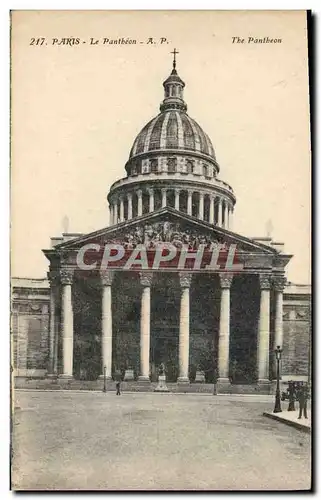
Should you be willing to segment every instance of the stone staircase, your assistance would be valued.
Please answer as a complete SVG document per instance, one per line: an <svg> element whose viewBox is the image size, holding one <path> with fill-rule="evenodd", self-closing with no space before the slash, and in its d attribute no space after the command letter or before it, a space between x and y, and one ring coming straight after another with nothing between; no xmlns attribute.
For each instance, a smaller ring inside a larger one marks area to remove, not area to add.
<svg viewBox="0 0 321 500"><path fill-rule="evenodd" d="M56 379L29 379L17 377L14 384L16 389L43 390L76 390L103 391L103 380L87 381L82 380ZM222 394L271 394L272 384L263 385L251 384L232 384L228 385L217 386L217 393ZM175 383L166 383L168 390L172 393L203 393L214 394L214 384L198 383L183 384ZM153 392L158 384L155 382L122 381L121 386L121 390L125 392ZM107 391L115 391L116 387L114 381L107 381Z"/></svg>

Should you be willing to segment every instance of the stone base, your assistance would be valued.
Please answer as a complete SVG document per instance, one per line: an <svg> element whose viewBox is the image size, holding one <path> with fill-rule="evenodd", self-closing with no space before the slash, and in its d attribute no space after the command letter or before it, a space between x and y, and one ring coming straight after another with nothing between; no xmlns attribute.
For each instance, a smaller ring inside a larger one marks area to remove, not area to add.
<svg viewBox="0 0 321 500"><path fill-rule="evenodd" d="M54 373L47 373L46 376L47 379L57 379L58 377L58 375Z"/></svg>
<svg viewBox="0 0 321 500"><path fill-rule="evenodd" d="M230 385L231 384L229 378L218 378L217 380L217 384L226 384Z"/></svg>
<svg viewBox="0 0 321 500"><path fill-rule="evenodd" d="M190 384L189 378L187 377L178 377L177 382L179 384Z"/></svg>
<svg viewBox="0 0 321 500"><path fill-rule="evenodd" d="M111 376L107 376L106 379L106 381L112 381L112 377ZM103 375L99 375L98 379L100 380L104 380L104 375L102 374Z"/></svg>
<svg viewBox="0 0 321 500"><path fill-rule="evenodd" d="M125 371L124 380L125 381L129 381L134 380L134 370L132 369L128 369Z"/></svg>
<svg viewBox="0 0 321 500"><path fill-rule="evenodd" d="M229 379L227 378L219 378L217 379L216 388L216 395L220 393L230 393L231 389L231 384Z"/></svg>
<svg viewBox="0 0 321 500"><path fill-rule="evenodd" d="M164 375L160 375L158 379L158 384L154 390L154 392L169 392L169 389L167 388L166 381L166 376Z"/></svg>
<svg viewBox="0 0 321 500"><path fill-rule="evenodd" d="M257 384L260 385L267 385L271 384L270 380L266 379L258 379Z"/></svg>
<svg viewBox="0 0 321 500"><path fill-rule="evenodd" d="M205 383L205 375L204 371L196 371L195 382L196 383Z"/></svg>
<svg viewBox="0 0 321 500"><path fill-rule="evenodd" d="M140 375L138 378L138 381L141 382L150 383L150 378L147 376Z"/></svg>
<svg viewBox="0 0 321 500"><path fill-rule="evenodd" d="M58 378L60 379L67 380L72 380L74 379L73 375L61 374L60 374Z"/></svg>

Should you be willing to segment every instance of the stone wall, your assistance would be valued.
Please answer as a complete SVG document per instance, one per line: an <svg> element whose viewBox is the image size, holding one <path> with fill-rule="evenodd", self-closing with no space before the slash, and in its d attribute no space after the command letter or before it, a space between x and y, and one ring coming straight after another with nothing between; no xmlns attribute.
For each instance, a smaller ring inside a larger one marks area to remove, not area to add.
<svg viewBox="0 0 321 500"><path fill-rule="evenodd" d="M13 279L11 317L11 361L14 371L14 375L25 377L44 376L47 370L48 348L49 316L49 285L47 280L19 279Z"/></svg>
<svg viewBox="0 0 321 500"><path fill-rule="evenodd" d="M282 361L282 376L286 378L290 378L307 379L310 367L309 359L310 355L311 327L310 329L311 319L311 296L308 288L295 287L285 289L283 313L283 325L284 337Z"/></svg>

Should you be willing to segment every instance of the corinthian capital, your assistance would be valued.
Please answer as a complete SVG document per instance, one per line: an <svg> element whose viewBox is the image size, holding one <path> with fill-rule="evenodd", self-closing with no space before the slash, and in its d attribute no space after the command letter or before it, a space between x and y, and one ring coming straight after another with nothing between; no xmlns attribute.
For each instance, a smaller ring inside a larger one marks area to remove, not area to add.
<svg viewBox="0 0 321 500"><path fill-rule="evenodd" d="M152 284L153 273L151 272L140 272L140 282L142 286L146 287L150 287Z"/></svg>
<svg viewBox="0 0 321 500"><path fill-rule="evenodd" d="M192 273L184 272L180 272L179 274L180 284L181 288L189 288L191 284L192 278Z"/></svg>
<svg viewBox="0 0 321 500"><path fill-rule="evenodd" d="M271 277L268 275L264 274L260 274L259 277L259 281L261 290L269 290L271 286Z"/></svg>
<svg viewBox="0 0 321 500"><path fill-rule="evenodd" d="M101 270L100 273L100 277L102 286L111 286L114 276L114 271L112 270Z"/></svg>
<svg viewBox="0 0 321 500"><path fill-rule="evenodd" d="M232 284L233 279L233 275L232 274L224 273L220 273L219 276L220 280L220 284L221 288L230 288Z"/></svg>
<svg viewBox="0 0 321 500"><path fill-rule="evenodd" d="M60 271L60 280L61 284L66 285L70 285L72 284L74 271L72 268L61 268Z"/></svg>
<svg viewBox="0 0 321 500"><path fill-rule="evenodd" d="M285 286L287 282L286 278L283 276L272 276L272 282L274 290L281 292L283 292Z"/></svg>

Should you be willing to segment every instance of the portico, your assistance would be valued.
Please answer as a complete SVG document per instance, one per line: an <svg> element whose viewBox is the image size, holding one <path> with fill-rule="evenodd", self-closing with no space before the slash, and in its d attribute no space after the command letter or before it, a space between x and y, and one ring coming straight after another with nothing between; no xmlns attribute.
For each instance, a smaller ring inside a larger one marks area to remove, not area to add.
<svg viewBox="0 0 321 500"><path fill-rule="evenodd" d="M147 215L140 221L126 223L126 228L116 229L108 228L102 232L73 240L45 252L52 262L49 276L51 288L52 311L60 310L60 328L57 333L54 317L50 323L50 373L63 378L79 377L74 351L85 328L88 345L92 342L96 347L87 349L87 356L92 357L93 351L100 366L96 370L96 378L101 377L105 366L107 378L112 380L115 370L132 369L139 383L149 383L152 372L162 361L179 384L189 384L197 369L206 372L206 381L217 379L219 384L230 384L233 379L233 366L244 358L252 367L239 368L239 377L243 369L251 383L267 384L271 378L270 353L276 342L282 343L282 293L284 282L283 269L275 265L287 262L289 257L283 256L270 245L264 245L242 238L221 228L214 228L204 221L196 221L174 209L165 208L154 214L152 222ZM151 239L145 244L150 246L156 237L159 241L158 227L166 227L169 234L163 232L161 238L179 243L188 234L200 241L204 238L218 241L223 231L226 238L238 246L244 267L242 271L228 272L221 269L210 272L200 269L175 270L171 269L146 270L137 268L129 271L120 268L89 271L84 278L75 264L75 256L78 249L89 241L131 241L128 235L142 233L144 242L148 233ZM85 327L81 315L88 306L88 294L84 288L92 286L90 296L96 306L91 308L94 325ZM166 348L160 350L162 336L166 334L168 324L178 333L170 341L162 342ZM79 299L78 288L86 297L86 301ZM249 310L254 321L247 317L251 302L254 306ZM158 309L161 302L165 303L164 309ZM207 303L206 308L197 304ZM269 321L273 310L273 322ZM57 343L61 347L58 355Z"/></svg>

